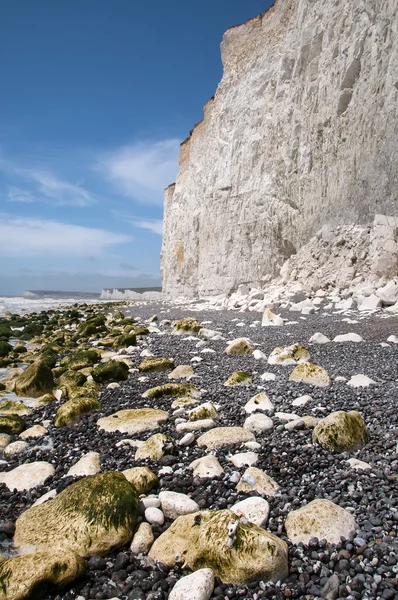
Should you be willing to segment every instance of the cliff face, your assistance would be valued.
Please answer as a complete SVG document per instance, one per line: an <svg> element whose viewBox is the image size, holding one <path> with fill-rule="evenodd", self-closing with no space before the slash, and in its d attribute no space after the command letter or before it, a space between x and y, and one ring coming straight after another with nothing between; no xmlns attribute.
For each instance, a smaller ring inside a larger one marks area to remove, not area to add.
<svg viewBox="0 0 398 600"><path fill-rule="evenodd" d="M221 46L224 74L215 96L204 108L204 117L181 146L180 170L176 183L165 190L165 219L162 256L163 291L167 294L201 295L232 291L239 283L258 283L264 275L276 273L283 262L325 224L370 223L376 213L398 215L398 3L393 0L277 0L276 4L264 14L226 32Z"/></svg>

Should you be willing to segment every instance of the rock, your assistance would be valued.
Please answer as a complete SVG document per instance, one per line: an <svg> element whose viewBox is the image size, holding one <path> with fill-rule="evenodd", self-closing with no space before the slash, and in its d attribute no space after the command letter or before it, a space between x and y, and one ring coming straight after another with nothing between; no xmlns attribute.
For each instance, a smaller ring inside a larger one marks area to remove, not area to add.
<svg viewBox="0 0 398 600"><path fill-rule="evenodd" d="M150 551L149 556L152 560L161 562L169 568L173 568L177 559L190 571L194 571L204 566L213 570L214 574L225 583L242 584L256 579L277 581L286 577L288 573L287 556L287 545L274 535L249 522L237 521L237 515L228 509L221 511L204 511L180 517L156 540ZM234 532L230 538L228 534Z"/></svg>
<svg viewBox="0 0 398 600"><path fill-rule="evenodd" d="M221 334L219 331L211 330L206 328L202 328L199 332L199 335L205 339L206 340L218 340L223 339Z"/></svg>
<svg viewBox="0 0 398 600"><path fill-rule="evenodd" d="M205 419L201 420L179 423L176 426L176 430L178 434L189 432L198 431L202 431L212 429L217 425L213 419Z"/></svg>
<svg viewBox="0 0 398 600"><path fill-rule="evenodd" d="M185 494L168 491L162 491L159 495L159 499L161 503L161 509L166 518L173 519L173 520L182 515L185 515L196 512L200 510L198 504Z"/></svg>
<svg viewBox="0 0 398 600"><path fill-rule="evenodd" d="M137 346L137 337L136 332L131 331L127 334L123 334L116 337L112 345L113 349L127 348L131 346ZM145 335L148 331L147 328L140 330L141 335ZM137 332L138 334L138 329Z"/></svg>
<svg viewBox="0 0 398 600"><path fill-rule="evenodd" d="M60 365L68 369L77 370L93 366L100 359L100 355L98 351L93 349L75 352L61 359Z"/></svg>
<svg viewBox="0 0 398 600"><path fill-rule="evenodd" d="M330 340L328 337L321 333L317 332L309 339L309 343L325 344L330 342Z"/></svg>
<svg viewBox="0 0 398 600"><path fill-rule="evenodd" d="M155 539L153 534L151 524L144 522L142 522L137 529L135 533L131 544L130 549L133 555L144 554L148 553Z"/></svg>
<svg viewBox="0 0 398 600"><path fill-rule="evenodd" d="M303 420L301 418L291 421L287 422L284 427L285 430L290 431L296 430L300 430L305 428L305 424Z"/></svg>
<svg viewBox="0 0 398 600"><path fill-rule="evenodd" d="M179 320L173 321L173 333L183 335L186 334L197 334L202 328L201 324L194 318L188 317L190 318L186 318Z"/></svg>
<svg viewBox="0 0 398 600"><path fill-rule="evenodd" d="M383 306L391 306L395 304L398 300L398 281L389 281L385 286L381 287L376 290L376 295L381 299Z"/></svg>
<svg viewBox="0 0 398 600"><path fill-rule="evenodd" d="M94 475L100 472L100 454L97 452L88 452L76 463L68 470L66 476L83 476Z"/></svg>
<svg viewBox="0 0 398 600"><path fill-rule="evenodd" d="M131 435L141 433L147 431L152 431L159 428L161 424L167 423L168 415L166 411L147 408L141 409L129 409L119 411L107 417L103 417L97 421L98 427L108 432L112 432L117 431Z"/></svg>
<svg viewBox="0 0 398 600"><path fill-rule="evenodd" d="M293 421L298 419L301 418L300 416L295 413L276 412L275 415L279 420L284 421Z"/></svg>
<svg viewBox="0 0 398 600"><path fill-rule="evenodd" d="M217 410L211 402L206 402L196 407L189 411L189 421L195 421L207 419L212 419L217 417Z"/></svg>
<svg viewBox="0 0 398 600"><path fill-rule="evenodd" d="M106 388L109 389L116 389L120 388L120 384L117 382L112 382L108 384L107 384Z"/></svg>
<svg viewBox="0 0 398 600"><path fill-rule="evenodd" d="M289 377L289 380L292 381L304 383L318 387L327 387L331 384L331 380L329 375L327 371L323 368L319 366L312 363L305 363L297 366L292 372Z"/></svg>
<svg viewBox="0 0 398 600"><path fill-rule="evenodd" d="M253 413L246 419L243 427L256 434L262 434L260 433L270 432L273 428L273 421L267 416L261 413Z"/></svg>
<svg viewBox="0 0 398 600"><path fill-rule="evenodd" d="M352 469L357 470L369 470L373 467L370 464L355 458L349 458L347 462L349 463Z"/></svg>
<svg viewBox="0 0 398 600"><path fill-rule="evenodd" d="M197 459L190 463L189 468L193 470L193 477L196 477L202 479L218 477L224 473L224 470L216 457L212 455L208 455Z"/></svg>
<svg viewBox="0 0 398 600"><path fill-rule="evenodd" d="M289 310L293 312L302 312L302 314L309 314L309 311L314 311L316 307L315 306L312 302L312 301L308 299L305 299L292 305Z"/></svg>
<svg viewBox="0 0 398 600"><path fill-rule="evenodd" d="M41 496L32 504L32 508L34 506L37 506L53 498L57 495L57 493L56 489L53 489Z"/></svg>
<svg viewBox="0 0 398 600"><path fill-rule="evenodd" d="M209 600L213 592L214 586L214 575L212 569L204 568L195 571L195 572L180 579L173 588L169 596L169 600Z"/></svg>
<svg viewBox="0 0 398 600"><path fill-rule="evenodd" d="M345 412L343 411L338 411L330 414L325 418L321 420L315 428L312 437L313 443L317 443L327 450L334 452L348 452L357 450L366 445L369 439L369 435L364 421L361 415L356 411Z"/></svg>
<svg viewBox="0 0 398 600"><path fill-rule="evenodd" d="M371 311L375 310L381 307L382 306L382 302L380 298L374 294L370 296L365 298L358 307L359 312L360 311Z"/></svg>
<svg viewBox="0 0 398 600"><path fill-rule="evenodd" d="M151 460L158 460L166 454L175 454L175 444L173 439L167 435L161 433L150 436L137 450L135 456L136 461L148 459Z"/></svg>
<svg viewBox="0 0 398 600"><path fill-rule="evenodd" d="M293 406L303 406L312 401L312 397L308 395L303 395L293 400L292 403Z"/></svg>
<svg viewBox="0 0 398 600"><path fill-rule="evenodd" d="M186 408L193 405L198 404L198 400L195 398L189 396L186 396L178 398L172 402L171 407L172 409L179 408Z"/></svg>
<svg viewBox="0 0 398 600"><path fill-rule="evenodd" d="M163 385L157 386L149 389L144 392L143 397L151 399L166 396L191 396L194 398L200 397L201 393L194 385L186 383L169 383Z"/></svg>
<svg viewBox="0 0 398 600"><path fill-rule="evenodd" d="M14 392L19 396L32 397L36 398L52 391L55 385L51 369L41 360L37 360L24 370L22 374L15 380Z"/></svg>
<svg viewBox="0 0 398 600"><path fill-rule="evenodd" d="M113 382L123 381L128 379L129 368L127 364L121 361L111 360L110 362L103 364L99 365L93 369L92 376L95 382L99 384L107 384Z"/></svg>
<svg viewBox="0 0 398 600"><path fill-rule="evenodd" d="M252 466L258 463L258 454L254 452L242 452L244 453L239 453L232 456L228 459L234 464L235 467L240 468L246 466Z"/></svg>
<svg viewBox="0 0 398 600"><path fill-rule="evenodd" d="M0 433L15 435L20 434L23 430L27 428L27 423L20 417L16 415L5 415L0 417Z"/></svg>
<svg viewBox="0 0 398 600"><path fill-rule="evenodd" d="M250 522L260 527L264 527L267 522L269 514L269 503L264 498L256 497L250 497L237 503L230 508L236 515L245 517Z"/></svg>
<svg viewBox="0 0 398 600"><path fill-rule="evenodd" d="M228 386L246 385L251 383L251 376L248 372L244 371L234 371L228 378L223 385Z"/></svg>
<svg viewBox="0 0 398 600"><path fill-rule="evenodd" d="M225 351L227 355L238 355L249 354L253 353L254 348L251 346L246 338L238 338L231 341L228 345Z"/></svg>
<svg viewBox="0 0 398 600"><path fill-rule="evenodd" d="M2 452L7 445L11 442L11 437L9 434L1 433L0 434L0 452Z"/></svg>
<svg viewBox="0 0 398 600"><path fill-rule="evenodd" d="M253 433L242 427L217 427L205 433L198 438L197 441L198 446L204 446L209 450L213 450L225 446L233 445L255 440Z"/></svg>
<svg viewBox="0 0 398 600"><path fill-rule="evenodd" d="M338 575L335 573L330 577L329 577L322 589L320 595L322 599L329 600L337 600L339 594L340 580Z"/></svg>
<svg viewBox="0 0 398 600"><path fill-rule="evenodd" d="M268 372L264 372L260 377L261 380L264 381L268 382L270 381L274 381L276 380L276 376L274 373Z"/></svg>
<svg viewBox="0 0 398 600"><path fill-rule="evenodd" d="M29 490L44 484L45 480L49 477L53 476L55 472L53 465L44 461L40 461L36 462L28 463L19 466L6 473L0 473L0 483L4 483L11 490L17 489L18 491Z"/></svg>
<svg viewBox="0 0 398 600"><path fill-rule="evenodd" d="M178 444L183 447L191 445L195 440L195 435L192 433L186 433L181 440L179 440Z"/></svg>
<svg viewBox="0 0 398 600"><path fill-rule="evenodd" d="M55 416L54 423L55 427L71 426L78 422L81 418L83 416L101 408L101 405L97 399L89 397L76 398L66 402L59 408Z"/></svg>
<svg viewBox="0 0 398 600"><path fill-rule="evenodd" d="M168 376L169 379L191 379L194 374L194 369L189 365L178 365Z"/></svg>
<svg viewBox="0 0 398 600"><path fill-rule="evenodd" d="M272 310L269 309L265 311L263 315L261 324L263 327L268 326L282 326L283 324L283 320L280 316L273 313Z"/></svg>
<svg viewBox="0 0 398 600"><path fill-rule="evenodd" d="M286 518L285 527L288 536L291 541L296 544L301 543L308 544L311 538L326 539L328 543L338 544L342 536L348 539L352 539L357 528L355 519L351 513L330 501L325 499L316 499L302 507L289 513Z"/></svg>
<svg viewBox="0 0 398 600"><path fill-rule="evenodd" d="M363 374L359 374L352 376L350 379L347 383L350 387L356 388L363 387L368 387L372 384L375 384L376 382L367 376Z"/></svg>
<svg viewBox="0 0 398 600"><path fill-rule="evenodd" d="M274 406L266 394L262 392L254 396L248 401L244 407L245 412L250 414L254 412L261 411L265 411L274 412Z"/></svg>
<svg viewBox="0 0 398 600"><path fill-rule="evenodd" d="M309 361L310 357L308 350L299 344L294 344L287 347L278 347L273 350L268 358L268 363L272 365L282 365L287 366L289 365L305 363Z"/></svg>
<svg viewBox="0 0 398 600"><path fill-rule="evenodd" d="M19 436L21 439L36 438L42 437L48 433L47 429L41 425L37 424L29 428L22 432Z"/></svg>
<svg viewBox="0 0 398 600"><path fill-rule="evenodd" d="M157 476L152 470L147 467L133 467L133 468L125 470L122 473L130 483L134 486L136 490L138 495L147 494L152 488L157 486L159 481Z"/></svg>
<svg viewBox="0 0 398 600"><path fill-rule="evenodd" d="M86 564L77 554L69 551L60 552L42 552L11 558L0 563L0 600L24 600L28 598L37 599L44 595L48 587L54 586L62 588L84 574L86 570Z"/></svg>
<svg viewBox="0 0 398 600"><path fill-rule="evenodd" d="M387 341L395 344L398 344L398 337L394 335L390 335L387 339Z"/></svg>
<svg viewBox="0 0 398 600"><path fill-rule="evenodd" d="M255 467L249 467L245 472L242 477L236 488L240 492L250 492L255 491L262 495L272 497L279 490L280 486L265 472Z"/></svg>
<svg viewBox="0 0 398 600"><path fill-rule="evenodd" d="M149 524L152 524L162 526L164 523L164 515L162 511L158 508L154 507L148 507L145 511L144 515L146 520Z"/></svg>
<svg viewBox="0 0 398 600"><path fill-rule="evenodd" d="M333 340L333 342L354 342L358 343L364 341L362 337L358 334L354 333L346 333L348 334L337 335Z"/></svg>
<svg viewBox="0 0 398 600"><path fill-rule="evenodd" d="M320 419L312 416L310 415L305 415L296 419L291 421L285 425L285 429L288 429L287 425L288 425L293 429L297 428L301 429L302 427L298 427L298 423L299 421L303 424L303 428L314 428L320 421Z"/></svg>
<svg viewBox="0 0 398 600"><path fill-rule="evenodd" d="M57 385L61 388L66 388L67 391L72 387L79 387L83 385L87 380L86 376L80 371L68 370L59 377L57 381Z"/></svg>
<svg viewBox="0 0 398 600"><path fill-rule="evenodd" d="M23 441L17 441L9 444L4 450L3 453L5 458L9 459L20 454L24 452L29 448L29 444Z"/></svg>
<svg viewBox="0 0 398 600"><path fill-rule="evenodd" d="M14 544L21 549L31 544L38 551L73 551L83 557L99 554L107 554L111 549L125 544L132 538L138 510L138 498L136 489L121 473L108 472L86 477L70 485L53 499L43 504L31 508L22 513L16 522Z"/></svg>
<svg viewBox="0 0 398 600"><path fill-rule="evenodd" d="M28 414L31 410L21 402L10 400L6 400L0 404L0 415L13 415L22 416Z"/></svg>

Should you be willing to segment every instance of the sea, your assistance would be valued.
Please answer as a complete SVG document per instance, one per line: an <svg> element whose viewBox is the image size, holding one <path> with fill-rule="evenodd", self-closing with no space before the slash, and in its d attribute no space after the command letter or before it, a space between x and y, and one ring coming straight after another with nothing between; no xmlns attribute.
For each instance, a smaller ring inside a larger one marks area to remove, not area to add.
<svg viewBox="0 0 398 600"><path fill-rule="evenodd" d="M101 300L99 294L90 294L59 292L50 292L46 293L23 296L0 296L0 317L9 312L21 315L69 306L78 303L82 303L95 304L105 302L107 300Z"/></svg>

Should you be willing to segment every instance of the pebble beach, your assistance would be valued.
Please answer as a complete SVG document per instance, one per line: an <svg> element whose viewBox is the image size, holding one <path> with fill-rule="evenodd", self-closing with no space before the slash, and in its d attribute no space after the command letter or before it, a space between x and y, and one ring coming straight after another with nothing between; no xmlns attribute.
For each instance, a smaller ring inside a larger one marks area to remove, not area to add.
<svg viewBox="0 0 398 600"><path fill-rule="evenodd" d="M8 598L153 600L251 598L397 599L398 564L397 401L398 317L378 312L366 315L321 312L304 316L281 310L282 326L262 326L262 313L219 310L214 311L162 303L141 303L119 306L78 307L46 312L44 330L27 342L27 354L19 357L25 367L43 352L43 346L53 345L53 399L41 402L38 396L20 416L25 424L21 433L9 433L3 428L0 482L0 553L4 554L0 569L27 552L14 538L18 518L48 493L48 505L77 482L109 472L125 473L145 466L155 475L150 486L137 491L138 507L134 526L124 540L100 552L80 552L83 563L77 576L62 586L33 587L23 595L5 595L0 589L0 598ZM276 537L282 553L274 574L254 571L258 550L245 576L227 574L220 557L195 558L198 568L192 569L176 542L174 565L170 565L160 540L182 519L192 514L201 528L209 512L238 515L216 542L224 558L231 551L237 561L234 574L239 572L239 528L262 535L260 529ZM57 412L68 399L62 385L67 357L90 348L98 351L101 364L118 361L125 363L127 372L115 381L100 379L94 364L73 371L83 373L81 386L97 383L97 406L64 426ZM329 449L313 436L318 424L331 414L358 412L364 424L364 440L354 449ZM305 532L293 532L287 525L293 513L320 499L342 509L330 527L325 516ZM129 425L119 429L105 425L117 412L150 408L163 416L135 434ZM21 466L40 462L50 465L46 479L25 485L11 475ZM324 368L329 379L325 385L290 378L298 364L313 364ZM3 401L28 403L29 396L12 395L9 373L14 372L14 382L21 375L14 363L3 366ZM276 348L291 348L298 344L307 354L274 363L268 359ZM102 331L76 335L97 314L107 315ZM162 371L139 368L143 361L156 357L170 360ZM176 331L175 322L190 318L200 324L190 330ZM246 373L236 385L225 385L229 377L234 373ZM23 436L33 426L42 427L37 437ZM123 338L135 332L135 342L123 345ZM145 441L158 435L155 448ZM166 385L152 396L146 391ZM234 506L246 500L241 512ZM329 340L318 344L320 333ZM184 586L184 577L196 578ZM235 344L240 350L225 351Z"/></svg>

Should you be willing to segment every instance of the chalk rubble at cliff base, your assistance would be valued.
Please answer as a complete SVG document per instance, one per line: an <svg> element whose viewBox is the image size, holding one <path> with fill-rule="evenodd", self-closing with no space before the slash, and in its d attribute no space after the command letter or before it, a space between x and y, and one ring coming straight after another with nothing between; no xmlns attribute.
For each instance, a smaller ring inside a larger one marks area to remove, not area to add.
<svg viewBox="0 0 398 600"><path fill-rule="evenodd" d="M383 311L366 315L351 308L353 319L322 309L290 321L290 309L281 309L282 327L262 327L261 313L247 312L237 319L232 311L196 311L196 334L175 335L173 323L194 314L172 305L145 302L117 309L76 307L72 311L53 311L26 319L20 333L42 323L42 332L27 343L25 361L45 360L53 365L54 388L46 402L17 398L29 410L23 414L23 432L0 433L4 453L0 465L0 555L0 569L8 591L7 600L42 597L46 600L109 598L120 600L182 598L338 598L393 599L397 582L398 530L396 380L398 317L383 318ZM69 425L54 426L60 406L90 392L96 395L96 405ZM184 402L169 394L145 394L150 389L168 390L171 370L190 364L190 385L183 383ZM122 369L110 370L118 380L89 388L91 373L98 371L98 365L122 361L128 368L127 380ZM311 373L315 364L328 376L328 386L320 387L310 377L307 383L293 381L291 375L301 366ZM147 355L168 359L168 370L142 372L138 367ZM74 372L84 375L79 386L56 386L70 364L81 367ZM246 340L254 351L234 354L224 352L236 340ZM145 426L124 432L124 413L145 420ZM122 335L130 334L137 331L135 346L113 349ZM234 372L249 375L241 385L223 385ZM13 346L13 316L0 324ZM7 397L19 370L6 377L1 394ZM106 420L123 421L122 427L102 427ZM46 559L42 570L32 569L41 556ZM25 443L18 452L6 451L21 440ZM4 360L14 369L13 349ZM268 360L276 356L290 356L289 360ZM320 344L316 332L330 341ZM9 412L11 400L5 400L5 413ZM30 553L14 558L17 550ZM158 321L149 321L156 312ZM58 550L52 557L50 546Z"/></svg>

